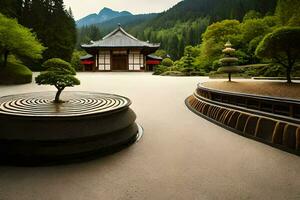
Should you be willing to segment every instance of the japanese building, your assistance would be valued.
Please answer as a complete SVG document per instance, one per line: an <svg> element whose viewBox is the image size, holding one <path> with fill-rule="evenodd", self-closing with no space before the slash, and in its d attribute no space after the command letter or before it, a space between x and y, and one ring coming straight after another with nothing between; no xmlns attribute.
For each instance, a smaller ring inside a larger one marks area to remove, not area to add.
<svg viewBox="0 0 300 200"><path fill-rule="evenodd" d="M160 44L155 44L147 42L141 41L129 34L120 26L112 32L106 36L101 40L82 45L81 46L86 52L90 54L88 57L84 57L80 60L85 66L85 71L148 71L146 59L148 55L156 51L160 46Z"/></svg>

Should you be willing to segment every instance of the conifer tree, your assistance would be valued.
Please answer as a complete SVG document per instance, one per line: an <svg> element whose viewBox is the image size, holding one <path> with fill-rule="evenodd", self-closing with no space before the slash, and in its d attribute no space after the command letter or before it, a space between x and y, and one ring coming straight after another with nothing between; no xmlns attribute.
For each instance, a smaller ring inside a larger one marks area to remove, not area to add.
<svg viewBox="0 0 300 200"><path fill-rule="evenodd" d="M224 56L225 57L219 60L222 65L223 66L218 69L219 72L227 73L228 75L228 81L231 82L231 75L232 73L236 73L240 71L239 67L238 67L234 65L238 62L238 58L234 57L235 48L234 50L232 47L232 45L229 40L225 45L225 49L223 50Z"/></svg>

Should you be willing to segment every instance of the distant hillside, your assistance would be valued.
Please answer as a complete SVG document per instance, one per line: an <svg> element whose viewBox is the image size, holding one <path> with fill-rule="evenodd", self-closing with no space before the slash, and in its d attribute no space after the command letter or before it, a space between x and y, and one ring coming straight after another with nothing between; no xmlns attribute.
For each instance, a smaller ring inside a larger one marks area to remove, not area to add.
<svg viewBox="0 0 300 200"><path fill-rule="evenodd" d="M236 19L241 21L246 13L251 10L259 11L263 16L269 13L273 14L276 6L277 0L183 0L168 10L159 14L139 15L134 15L122 17L118 17L98 24L96 26L99 30L101 37L115 28L119 22L129 33L142 40L161 43L161 48L165 50L175 59L180 58L183 54L184 48L189 45L199 45L202 41L201 35L211 23L227 19ZM79 37L79 43L97 39L100 37L93 37L94 33L96 30L93 26L90 31L81 31L82 34ZM84 32L90 32L86 38Z"/></svg>
<svg viewBox="0 0 300 200"><path fill-rule="evenodd" d="M121 24L123 28L128 29L129 29L135 26L139 25L143 23L146 23L158 16L159 15L154 13L152 14L146 14L134 15L118 17L101 23L95 24L95 26L99 27L101 31L101 33L105 35L115 29L118 25L119 24Z"/></svg>
<svg viewBox="0 0 300 200"><path fill-rule="evenodd" d="M194 46L201 43L201 35L211 23L227 19L236 19L241 21L246 13L251 10L255 10L259 12L263 15L274 12L276 6L277 0L185 0L180 2L168 10L160 14L155 18L144 23L128 28L128 31L136 37L143 40L149 40L152 42L161 42L161 48L165 49L172 57L176 59L182 56L185 46L190 45Z"/></svg>
<svg viewBox="0 0 300 200"><path fill-rule="evenodd" d="M209 17L212 22L221 20L226 19L236 19L241 20L244 16L249 10L255 10L263 14L270 12L274 12L276 6L277 0L185 0L180 2L170 9L162 13L155 19L148 24L155 28L168 28L174 26L178 20L183 21L193 20L202 17Z"/></svg>
<svg viewBox="0 0 300 200"><path fill-rule="evenodd" d="M91 25L101 23L115 18L122 17L132 16L133 15L129 12L125 11L119 12L108 8L104 8L97 14L91 14L77 21L76 20L77 27L79 27Z"/></svg>

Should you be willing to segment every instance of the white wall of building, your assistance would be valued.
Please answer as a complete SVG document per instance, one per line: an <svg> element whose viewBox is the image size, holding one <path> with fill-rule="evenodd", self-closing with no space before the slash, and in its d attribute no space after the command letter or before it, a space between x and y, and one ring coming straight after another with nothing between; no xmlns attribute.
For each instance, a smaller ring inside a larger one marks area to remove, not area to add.
<svg viewBox="0 0 300 200"><path fill-rule="evenodd" d="M141 70L142 67L144 67L144 55L139 52L141 51L130 51L129 55L128 59L129 57L129 70Z"/></svg>
<svg viewBox="0 0 300 200"><path fill-rule="evenodd" d="M99 70L103 70L106 71L104 70L108 71L111 70L111 62L110 51L99 51L99 57L98 61L99 65Z"/></svg>

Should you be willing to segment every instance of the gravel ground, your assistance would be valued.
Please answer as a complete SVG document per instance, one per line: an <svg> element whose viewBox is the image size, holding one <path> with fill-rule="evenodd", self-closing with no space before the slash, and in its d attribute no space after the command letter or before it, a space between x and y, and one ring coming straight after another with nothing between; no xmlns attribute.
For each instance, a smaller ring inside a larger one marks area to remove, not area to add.
<svg viewBox="0 0 300 200"><path fill-rule="evenodd" d="M194 92L197 82L205 82L208 78L190 77L156 77L146 73L80 73L78 77L82 80L82 85L68 90L82 90L113 93L124 95L132 99L133 103L132 107L138 115L138 122L145 128L145 134L140 142L118 153L106 157L83 163L48 167L14 167L0 166L0 200L122 200L165 200L169 199L190 200L210 200L218 199L222 200L245 199L280 200L284 199L293 200L300 199L300 157L279 150L266 145L240 136L223 129L201 118L188 110L184 103L185 98ZM51 87L30 84L19 86L0 86L0 95L38 91L55 90Z"/></svg>
<svg viewBox="0 0 300 200"><path fill-rule="evenodd" d="M299 82L291 84L288 84L284 82L259 81L241 81L237 80L233 82L223 81L212 81L204 83L204 86L215 89L237 92L254 94L258 95L271 96L289 98L296 99L300 99L300 84Z"/></svg>

